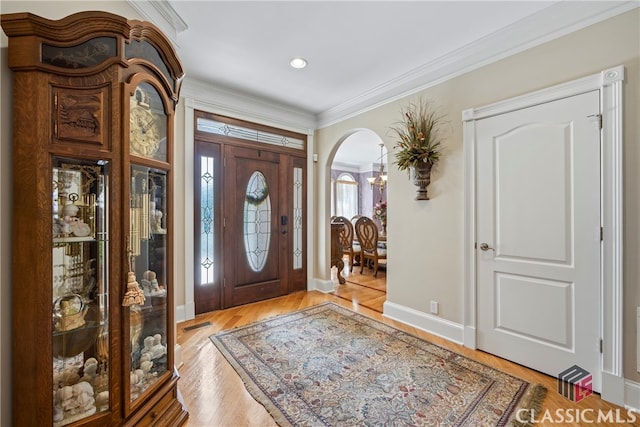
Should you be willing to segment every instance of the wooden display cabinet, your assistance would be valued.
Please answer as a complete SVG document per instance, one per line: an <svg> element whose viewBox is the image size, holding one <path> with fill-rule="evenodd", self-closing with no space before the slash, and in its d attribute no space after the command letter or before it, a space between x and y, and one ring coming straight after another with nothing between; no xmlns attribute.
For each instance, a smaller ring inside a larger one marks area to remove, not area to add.
<svg viewBox="0 0 640 427"><path fill-rule="evenodd" d="M174 112L184 71L169 41L153 25L103 12L82 12L54 22L28 13L1 15L1 25L9 39L8 64L13 72L13 377L13 426L57 426L182 425L189 415L179 399L173 352L175 346L172 256L172 194Z"/></svg>

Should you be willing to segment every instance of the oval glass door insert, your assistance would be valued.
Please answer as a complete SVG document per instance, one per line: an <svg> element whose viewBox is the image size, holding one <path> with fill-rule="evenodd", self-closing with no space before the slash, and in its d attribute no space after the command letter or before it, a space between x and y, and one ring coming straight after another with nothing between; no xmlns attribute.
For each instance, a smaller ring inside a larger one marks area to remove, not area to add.
<svg viewBox="0 0 640 427"><path fill-rule="evenodd" d="M265 266L268 256L271 233L271 207L269 191L265 176L259 171L255 171L249 179L247 186L243 212L244 220L244 238L245 250L248 262L251 268L255 272L260 272Z"/></svg>

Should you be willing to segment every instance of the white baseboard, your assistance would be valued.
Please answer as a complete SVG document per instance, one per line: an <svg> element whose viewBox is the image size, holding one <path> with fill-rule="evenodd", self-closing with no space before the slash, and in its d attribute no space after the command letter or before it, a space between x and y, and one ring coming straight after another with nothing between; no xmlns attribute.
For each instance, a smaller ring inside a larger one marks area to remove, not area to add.
<svg viewBox="0 0 640 427"><path fill-rule="evenodd" d="M459 344L463 344L464 336L464 330L463 325L407 307L387 301L383 304L383 315L389 318L406 324L432 334L449 340Z"/></svg>
<svg viewBox="0 0 640 427"><path fill-rule="evenodd" d="M634 411L640 414L640 383L635 382L606 372L602 372L602 389L601 396L603 400L610 402ZM637 416L640 420L640 415Z"/></svg>
<svg viewBox="0 0 640 427"><path fill-rule="evenodd" d="M187 320L191 320L195 318L195 303L186 303L188 304L176 306L175 313L175 323L179 323Z"/></svg>
<svg viewBox="0 0 640 427"><path fill-rule="evenodd" d="M625 406L625 382L624 378L617 376L603 370L602 375L601 395L602 399L620 406Z"/></svg>
<svg viewBox="0 0 640 427"><path fill-rule="evenodd" d="M179 306L176 306L175 311L175 323L179 323L184 321L188 319L186 319L186 313L184 304Z"/></svg>
<svg viewBox="0 0 640 427"><path fill-rule="evenodd" d="M473 349L477 349L476 338L476 327L466 326L464 327L463 336L464 336L463 341L463 345L468 348Z"/></svg>
<svg viewBox="0 0 640 427"><path fill-rule="evenodd" d="M330 280L326 280L315 278L313 281L313 288L318 291L325 293L333 292L335 290L335 286L334 282Z"/></svg>
<svg viewBox="0 0 640 427"><path fill-rule="evenodd" d="M185 320L191 320L195 318L195 302L191 301L193 302L189 302L184 305L185 315Z"/></svg>
<svg viewBox="0 0 640 427"><path fill-rule="evenodd" d="M625 380L625 389L624 393L625 397L625 408L633 410L640 413L640 384L629 380Z"/></svg>

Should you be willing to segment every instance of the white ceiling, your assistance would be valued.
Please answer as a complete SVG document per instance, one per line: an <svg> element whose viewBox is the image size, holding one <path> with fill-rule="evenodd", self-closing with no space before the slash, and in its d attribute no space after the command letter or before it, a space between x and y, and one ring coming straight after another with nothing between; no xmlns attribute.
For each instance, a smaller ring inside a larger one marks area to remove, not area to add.
<svg viewBox="0 0 640 427"><path fill-rule="evenodd" d="M258 95L316 114L341 104L453 50L496 31L530 14L549 6L552 2L537 1L521 2L355 1L351 2L335 1L254 1L170 1L171 5L189 27L177 36L181 58L190 77ZM302 70L293 69L288 63L295 55L308 59L308 66Z"/></svg>
<svg viewBox="0 0 640 427"><path fill-rule="evenodd" d="M583 27L638 6L638 1L383 1L220 1L165 0L149 2L129 0L129 4L162 29L175 43L186 72L185 82L197 81L209 86L229 90L315 117L319 128L359 111L426 86ZM288 63L294 55L308 59L308 67L301 70L292 69Z"/></svg>
<svg viewBox="0 0 640 427"><path fill-rule="evenodd" d="M197 98L210 89L217 95L217 105L232 103L260 110L263 117L276 111L294 115L310 129L324 127L394 99L414 93L447 79L637 7L639 1L523 1L434 1L424 0L402 1L268 1L167 0L149 1L127 0L147 20L155 23L175 44L186 73L183 92ZM373 163L379 163L379 139L374 133L358 132L344 141L336 154L335 164L347 164L361 171L370 170ZM288 63L295 56L303 56L310 64L304 69L293 69Z"/></svg>

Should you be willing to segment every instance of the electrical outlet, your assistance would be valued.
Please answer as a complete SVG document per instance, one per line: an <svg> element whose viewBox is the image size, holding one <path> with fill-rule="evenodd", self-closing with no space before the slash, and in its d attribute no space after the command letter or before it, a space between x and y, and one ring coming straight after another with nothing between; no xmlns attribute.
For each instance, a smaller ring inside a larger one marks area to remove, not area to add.
<svg viewBox="0 0 640 427"><path fill-rule="evenodd" d="M439 303L436 301L431 301L431 303L430 310L432 314L438 314L439 310Z"/></svg>

